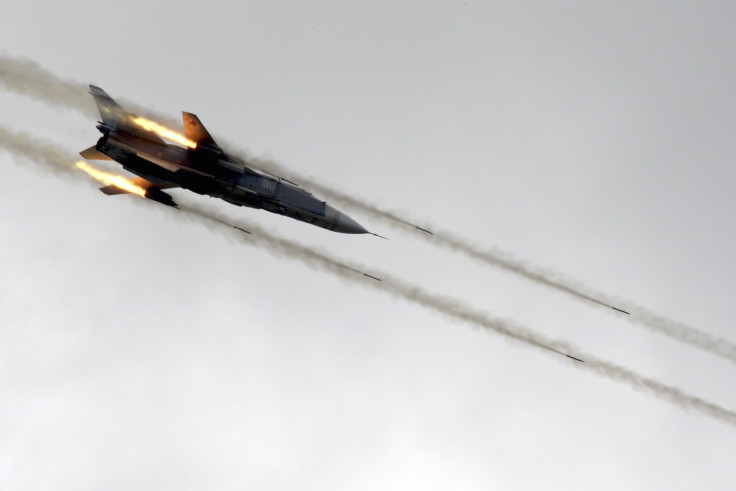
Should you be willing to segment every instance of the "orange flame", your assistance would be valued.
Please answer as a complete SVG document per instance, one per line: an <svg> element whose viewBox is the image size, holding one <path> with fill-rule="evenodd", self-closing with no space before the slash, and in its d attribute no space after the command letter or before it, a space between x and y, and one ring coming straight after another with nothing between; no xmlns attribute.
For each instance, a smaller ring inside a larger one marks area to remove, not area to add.
<svg viewBox="0 0 736 491"><path fill-rule="evenodd" d="M185 146L193 149L197 147L197 144L183 135L160 124L142 117L135 117L131 120L136 124L147 130L152 131L161 137L178 143Z"/></svg>
<svg viewBox="0 0 736 491"><path fill-rule="evenodd" d="M130 193L145 197L146 191L145 189L135 184L131 181L121 176L108 173L99 170L91 166L86 161L78 161L75 163L76 167L84 171L92 177L107 185L112 185Z"/></svg>

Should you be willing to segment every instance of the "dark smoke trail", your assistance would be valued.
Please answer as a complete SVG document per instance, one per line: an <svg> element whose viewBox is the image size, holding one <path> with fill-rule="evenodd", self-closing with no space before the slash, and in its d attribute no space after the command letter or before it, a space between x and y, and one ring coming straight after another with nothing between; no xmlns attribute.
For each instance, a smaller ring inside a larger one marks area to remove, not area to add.
<svg viewBox="0 0 736 491"><path fill-rule="evenodd" d="M610 309L632 313L625 318L637 325L736 363L736 344L724 338L714 336L704 331L657 314L646 308L629 302L617 306L618 300L559 273L517 259L511 254L495 248L484 248L449 231L437 231L432 236L419 227L400 217L398 213L384 209L363 199L339 191L308 176L289 171L277 162L242 154L243 160L253 167L276 176L286 176L325 197L350 209L356 210L401 230L413 232L417 236L435 245L466 256L484 264L500 268L567 295L572 298ZM10 89L50 104L72 108L86 115L97 116L86 85L59 77L30 60L0 53L0 84ZM181 123L129 102L122 102L125 107L172 127L176 127Z"/></svg>
<svg viewBox="0 0 736 491"><path fill-rule="evenodd" d="M565 342L547 338L510 320L496 318L486 312L474 309L449 296L436 294L383 272L374 273L383 281L368 281L355 273L365 269L359 265L351 265L331 257L326 253L271 234L267 231L252 224L236 225L254 233L248 236L234 231L227 217L204 207L190 204L182 207L192 219L220 233L226 233L228 237L236 237L243 243L260 248L277 257L299 260L311 268L326 272L344 280L358 282L363 286L372 287L456 320L503 335L508 338L545 351L551 351L562 354L571 353L584 360L584 363L574 363L576 368L590 371L600 376L626 384L638 391L650 394L684 409L692 409L730 425L736 427L736 413L677 388L646 377L632 370L578 351Z"/></svg>

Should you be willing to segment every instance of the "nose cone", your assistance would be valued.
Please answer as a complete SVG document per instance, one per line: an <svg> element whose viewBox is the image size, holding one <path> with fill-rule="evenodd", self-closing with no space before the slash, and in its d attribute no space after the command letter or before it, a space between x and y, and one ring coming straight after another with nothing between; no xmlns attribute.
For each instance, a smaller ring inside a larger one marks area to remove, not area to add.
<svg viewBox="0 0 736 491"><path fill-rule="evenodd" d="M342 233L353 234L362 234L369 232L365 229L358 223L350 217L342 212L337 212L339 213L337 221L333 231Z"/></svg>

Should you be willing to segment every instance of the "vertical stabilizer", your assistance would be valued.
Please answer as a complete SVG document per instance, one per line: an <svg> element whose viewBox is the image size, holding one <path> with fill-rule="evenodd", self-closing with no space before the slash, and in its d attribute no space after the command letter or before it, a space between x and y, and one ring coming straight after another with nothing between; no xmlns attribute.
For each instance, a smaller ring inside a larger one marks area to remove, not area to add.
<svg viewBox="0 0 736 491"><path fill-rule="evenodd" d="M197 144L197 148L205 148L219 153L223 153L221 149L217 144L196 115L188 112L182 112L185 131L185 136Z"/></svg>
<svg viewBox="0 0 736 491"><path fill-rule="evenodd" d="M104 125L112 129L128 133L153 142L165 145L165 142L157 135L153 132L145 129L133 121L134 115L128 112L113 99L102 89L93 85L89 85L90 93L93 97L97 106Z"/></svg>
<svg viewBox="0 0 736 491"><path fill-rule="evenodd" d="M128 119L128 112L108 95L103 89L93 85L89 85L90 93L93 97L98 108L101 117L104 124L112 128L117 128L120 124Z"/></svg>

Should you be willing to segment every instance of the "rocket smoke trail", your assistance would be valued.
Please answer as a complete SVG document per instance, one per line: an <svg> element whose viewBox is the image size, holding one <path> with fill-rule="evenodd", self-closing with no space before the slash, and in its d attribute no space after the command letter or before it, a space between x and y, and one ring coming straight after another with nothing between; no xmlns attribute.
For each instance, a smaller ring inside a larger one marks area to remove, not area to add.
<svg viewBox="0 0 736 491"><path fill-rule="evenodd" d="M649 394L685 409L693 409L730 425L736 427L736 413L677 388L646 377L632 370L574 349L566 342L550 339L511 320L497 318L486 312L471 307L452 297L433 293L419 286L411 284L384 272L371 272L383 281L369 281L354 273L366 270L361 265L354 265L332 258L328 254L275 235L252 224L231 225L229 218L205 207L189 204L182 207L188 217L213 230L231 237L236 237L245 244L261 248L273 256L298 260L310 267L333 275L347 281L358 282L363 286L372 287L455 320L498 333L508 338L545 351L563 354L574 353L576 359L581 358L585 363L574 363L575 368L590 371L600 376L626 384L635 389ZM232 227L247 229L252 235L236 234Z"/></svg>
<svg viewBox="0 0 736 491"><path fill-rule="evenodd" d="M625 316L627 320L651 331L659 333L725 359L736 364L736 343L655 313L644 307L628 302L621 305L618 300L554 271L517 259L510 253L494 248L483 247L450 231L435 230L433 234L400 217L397 213L387 210L364 199L339 191L308 176L290 171L276 162L247 155L241 155L248 165L276 176L285 176L308 187L329 200L372 217L392 227L411 232L430 243L488 265L500 268L567 295L574 299L602 307L632 314ZM86 115L97 115L85 84L61 78L30 60L0 53L0 83L10 89L48 103L72 108ZM171 126L179 124L164 116L154 113L129 102L123 103L139 114L147 114L154 119Z"/></svg>
<svg viewBox="0 0 736 491"><path fill-rule="evenodd" d="M646 329L666 336L722 358L736 365L736 343L655 313L645 307L629 302L622 301L554 271L517 259L510 253L494 248L484 248L451 232L436 229L433 236L414 229L409 229L416 235L436 245L473 259L484 264L500 268L567 295L572 298L602 307L631 314L624 316L626 320ZM384 212L380 210L372 215L381 218ZM394 220L394 225L399 224L404 220ZM346 208L351 208L350 203L345 203ZM616 304L626 310L615 307Z"/></svg>
<svg viewBox="0 0 736 491"><path fill-rule="evenodd" d="M0 146L13 154L18 158L42 169L46 171L50 171L57 175L79 181L79 172L75 170L67 156L60 152L57 145L46 140L40 139L28 133L10 130L0 124Z"/></svg>
<svg viewBox="0 0 736 491"><path fill-rule="evenodd" d="M49 102L81 112L85 115L96 117L95 105L89 96L87 87L80 83L61 78L35 62L26 58L12 57L0 51L0 84L42 102Z"/></svg>
<svg viewBox="0 0 736 491"><path fill-rule="evenodd" d="M736 364L736 343L655 313L645 307L617 299L552 270L518 259L512 254L494 247L483 247L450 231L432 228L432 233L400 217L397 213L380 207L363 198L358 198L325 185L308 176L290 172L289 177L348 209L361 212L397 229L410 232L415 236L450 251L463 255L481 263L502 269L567 295L571 298L611 310L631 314L624 317L629 321L653 332L665 335L676 340L717 356ZM275 162L263 159L245 157L244 160L255 167L275 175L283 175L288 172L284 167ZM624 310L614 305L623 306Z"/></svg>
<svg viewBox="0 0 736 491"><path fill-rule="evenodd" d="M640 326L720 357L736 364L736 344L729 340L657 314L646 308L630 302L623 302L554 271L515 258L511 253L495 248L485 248L452 232L434 229L432 234L400 217L396 213L373 204L362 198L357 198L324 185L307 176L291 173L290 177L345 208L359 211L395 228L413 233L417 237L456 253L460 254L487 265L499 268L565 294L574 299L604 308L629 314L625 318L629 321ZM247 162L258 168L275 175L284 175L285 169L278 164L262 159L246 159ZM614 305L624 306L624 310Z"/></svg>
<svg viewBox="0 0 736 491"><path fill-rule="evenodd" d="M476 327L495 332L508 338L538 349L561 354L574 353L573 359L583 358L585 363L574 363L575 368L588 370L598 375L624 383L635 389L669 402L683 409L692 409L730 425L736 428L736 413L720 406L671 386L643 376L632 370L578 351L565 342L547 338L510 320L497 318L484 311L473 308L452 297L433 293L421 287L384 273L358 275L364 268L331 257L326 253L275 235L252 224L233 224L227 216L198 205L183 205L185 213L175 212L178 219L187 218L231 238L236 238L246 244L258 247L277 257L297 260L308 266L347 281L358 282L363 286L372 287L455 320L464 322ZM38 163L46 166L58 173L61 168L66 176L66 169L73 169L71 161L65 160L64 153L52 145L45 145L36 153L27 153L29 143L37 144L43 142L27 140L28 136L3 129L0 133L0 146L9 151L16 157L39 159ZM374 280L365 280L365 275ZM249 235L241 233L247 230Z"/></svg>
<svg viewBox="0 0 736 491"><path fill-rule="evenodd" d="M75 110L85 116L95 118L99 117L95 104L89 94L88 84L60 77L32 60L22 57L14 57L0 50L0 85L38 101ZM154 116L159 122L174 126L180 122L174 122L167 116L153 113L142 107L129 101L122 100L123 104L137 113Z"/></svg>

